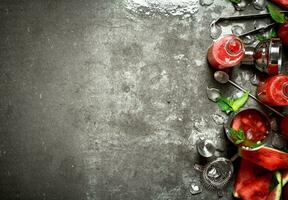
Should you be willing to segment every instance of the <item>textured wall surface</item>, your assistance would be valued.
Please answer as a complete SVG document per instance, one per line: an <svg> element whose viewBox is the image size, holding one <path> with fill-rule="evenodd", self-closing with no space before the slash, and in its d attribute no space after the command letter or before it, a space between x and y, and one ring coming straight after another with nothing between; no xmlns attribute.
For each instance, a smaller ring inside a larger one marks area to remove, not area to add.
<svg viewBox="0 0 288 200"><path fill-rule="evenodd" d="M195 148L195 142L201 136L212 139L220 149L225 150L227 145L222 126L215 123L213 118L222 115L215 104L206 98L206 86L221 88L212 78L213 71L206 64L206 50L212 41L209 35L209 25L212 19L223 14L234 14L234 9L230 3L218 0L210 7L199 7L199 11L190 17L172 16L162 14L146 15L129 10L121 0L1 0L0 5L0 185L1 199L16 199L123 200L150 200L218 199L216 193L204 190L200 195L192 196L189 191L191 181L199 182L199 173L193 169L194 163L198 163L198 158ZM249 75L239 72L236 77L244 83L249 82ZM232 199L231 188L224 191L224 199ZM221 155L226 156L227 150Z"/></svg>

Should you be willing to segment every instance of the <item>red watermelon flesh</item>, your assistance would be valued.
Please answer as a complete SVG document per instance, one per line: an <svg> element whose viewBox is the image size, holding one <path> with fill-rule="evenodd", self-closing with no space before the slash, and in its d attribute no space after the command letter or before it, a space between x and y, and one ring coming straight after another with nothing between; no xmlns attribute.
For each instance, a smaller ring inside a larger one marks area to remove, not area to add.
<svg viewBox="0 0 288 200"><path fill-rule="evenodd" d="M269 171L268 171L263 168L259 167L259 166L252 163L251 162L244 159L241 159L240 167L235 181L234 186L233 196L235 197L239 197L239 190L244 187L245 187L246 183L268 172L269 174Z"/></svg>
<svg viewBox="0 0 288 200"><path fill-rule="evenodd" d="M268 173L268 174L263 175L254 179L246 181L245 183L245 187L242 187L238 192L239 197L243 200L266 200L269 194L269 189L272 178L272 173Z"/></svg>
<svg viewBox="0 0 288 200"><path fill-rule="evenodd" d="M261 148L253 151L249 150L239 149L239 155L243 158L250 161L251 162L271 171L277 170L280 169L288 169L288 153L283 152L269 147L263 147Z"/></svg>
<svg viewBox="0 0 288 200"><path fill-rule="evenodd" d="M278 171L274 173L274 177L278 183L270 193L267 198L266 200L281 200L282 184L282 177L280 172Z"/></svg>

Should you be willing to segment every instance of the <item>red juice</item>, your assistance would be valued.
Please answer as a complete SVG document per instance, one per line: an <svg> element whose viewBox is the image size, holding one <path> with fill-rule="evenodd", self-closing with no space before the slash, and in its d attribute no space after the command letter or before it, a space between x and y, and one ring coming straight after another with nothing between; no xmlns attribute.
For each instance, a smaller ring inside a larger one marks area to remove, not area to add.
<svg viewBox="0 0 288 200"><path fill-rule="evenodd" d="M263 82L259 83L257 90L257 93L258 99L267 104L273 106L288 106L288 76L283 74L280 74L269 78Z"/></svg>
<svg viewBox="0 0 288 200"><path fill-rule="evenodd" d="M265 139L268 135L270 130L270 127L268 119L264 116L264 114L259 111L255 109L245 109L247 110L240 111L233 119L230 125L231 128L237 131L242 130L243 130L245 137L244 141L239 145L242 146L250 147L256 144L261 144ZM230 138L233 140L234 142L234 138Z"/></svg>
<svg viewBox="0 0 288 200"><path fill-rule="evenodd" d="M227 35L215 41L210 47L209 46L207 57L208 61L212 67L218 70L222 70L228 68L238 65L239 65L244 55L244 45L240 39L234 35Z"/></svg>

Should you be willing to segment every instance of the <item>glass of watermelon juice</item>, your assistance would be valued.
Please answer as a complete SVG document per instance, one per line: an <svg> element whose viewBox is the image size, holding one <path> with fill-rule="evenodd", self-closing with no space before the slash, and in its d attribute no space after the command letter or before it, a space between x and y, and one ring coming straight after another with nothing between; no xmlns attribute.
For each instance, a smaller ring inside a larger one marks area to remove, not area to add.
<svg viewBox="0 0 288 200"><path fill-rule="evenodd" d="M229 118L228 122L225 127L225 131L228 138L231 142L240 147L249 150L254 150L258 149L266 144L269 134L270 136L271 128L270 121L266 114L258 109L254 108L245 108L235 113Z"/></svg>

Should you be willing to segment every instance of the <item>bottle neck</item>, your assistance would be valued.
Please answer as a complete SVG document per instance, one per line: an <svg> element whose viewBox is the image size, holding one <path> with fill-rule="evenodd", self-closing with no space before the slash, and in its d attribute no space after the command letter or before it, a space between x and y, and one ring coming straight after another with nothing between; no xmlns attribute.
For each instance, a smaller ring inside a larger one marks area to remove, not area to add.
<svg viewBox="0 0 288 200"><path fill-rule="evenodd" d="M252 47L245 47L245 50L243 59L241 61L242 64L247 65L254 65L254 60L255 62L254 55L254 48Z"/></svg>
<svg viewBox="0 0 288 200"><path fill-rule="evenodd" d="M243 45L240 39L236 38L234 38L229 40L228 40L225 46L225 48L228 54L230 54L232 56L236 56L242 53L243 51Z"/></svg>
<svg viewBox="0 0 288 200"><path fill-rule="evenodd" d="M284 84L282 88L283 93L288 99L288 82L284 83Z"/></svg>

